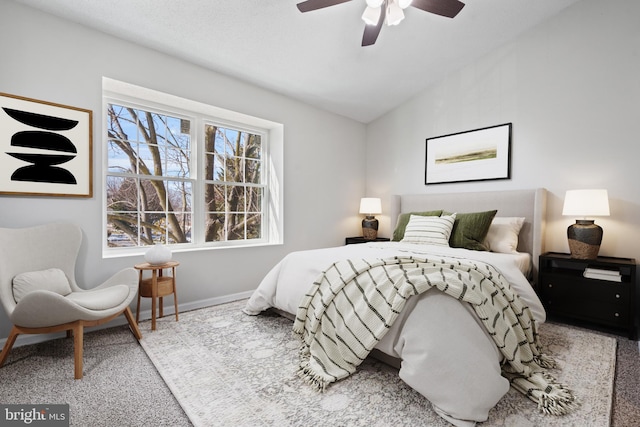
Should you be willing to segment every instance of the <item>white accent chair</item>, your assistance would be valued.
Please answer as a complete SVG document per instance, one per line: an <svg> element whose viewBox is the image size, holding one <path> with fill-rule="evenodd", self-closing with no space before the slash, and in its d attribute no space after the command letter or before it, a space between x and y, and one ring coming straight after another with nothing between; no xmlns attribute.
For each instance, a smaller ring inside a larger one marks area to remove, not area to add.
<svg viewBox="0 0 640 427"><path fill-rule="evenodd" d="M129 306L138 291L138 275L135 269L129 268L122 270L97 287L86 291L78 286L75 279L75 265L82 241L82 230L73 224L63 223L53 223L34 227L17 229L0 228L0 300L13 326L0 355L0 367L2 367L19 334L41 334L66 331L68 337L73 335L74 345L75 380L83 377L83 327L96 326L107 322L124 313L135 337L140 340L142 336Z"/></svg>

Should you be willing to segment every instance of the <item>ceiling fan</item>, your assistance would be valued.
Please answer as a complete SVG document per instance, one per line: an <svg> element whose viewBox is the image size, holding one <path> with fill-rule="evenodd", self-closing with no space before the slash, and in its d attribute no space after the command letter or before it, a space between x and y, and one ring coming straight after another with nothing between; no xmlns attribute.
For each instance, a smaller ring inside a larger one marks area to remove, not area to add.
<svg viewBox="0 0 640 427"><path fill-rule="evenodd" d="M376 41L381 30L383 24L386 20L387 25L398 25L404 18L404 14L403 10L410 6L415 7L424 11L451 18L455 17L465 5L465 4L457 0L366 0L367 6L362 16L366 24L362 41L362 46L366 46L373 45ZM347 2L352 0L307 0L297 4L298 9L302 12L307 12Z"/></svg>

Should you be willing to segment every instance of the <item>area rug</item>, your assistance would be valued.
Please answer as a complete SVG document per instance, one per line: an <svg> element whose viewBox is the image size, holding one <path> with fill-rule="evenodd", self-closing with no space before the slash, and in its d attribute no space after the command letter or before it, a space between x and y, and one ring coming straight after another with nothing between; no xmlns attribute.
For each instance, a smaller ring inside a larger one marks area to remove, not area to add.
<svg viewBox="0 0 640 427"><path fill-rule="evenodd" d="M182 313L178 322L171 316L159 319L156 331L145 333L141 344L194 426L357 426L376 427L427 426L451 426L433 411L428 400L402 382L397 375L397 370L372 358L367 359L353 376L333 384L323 393L315 392L295 374L298 360L298 340L291 334L292 322L276 314L249 316L241 312L245 300ZM547 352L560 364L554 375L575 390L581 402L580 408L572 414L560 417L539 414L535 403L512 388L490 413L489 419L477 426L527 427L540 426L609 426L615 369L616 339L564 326L547 323L541 326L541 340Z"/></svg>

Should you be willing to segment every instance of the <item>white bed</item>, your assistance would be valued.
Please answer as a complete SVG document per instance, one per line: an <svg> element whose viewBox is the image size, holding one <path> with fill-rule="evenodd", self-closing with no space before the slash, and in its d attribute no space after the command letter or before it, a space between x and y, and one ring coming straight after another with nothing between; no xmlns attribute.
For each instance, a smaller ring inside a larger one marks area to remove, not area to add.
<svg viewBox="0 0 640 427"><path fill-rule="evenodd" d="M394 360L400 360L399 375L407 384L429 399L438 414L456 426L470 426L486 420L489 412L509 389L509 383L501 374L500 364L502 356L470 306L436 290L431 290L411 298L400 316L376 347L376 351ZM529 308L538 323L545 322L545 312L528 278L536 277L538 255L542 252L546 198L546 191L542 189L492 192L393 196L390 219L394 225L400 213L443 209L450 212L476 212L498 209L497 217L525 217L524 223L520 232L516 254L496 253L438 246L409 244L400 242L370 243L306 251L294 252L288 255L267 274L246 305L245 313L255 315L270 308L294 315L304 294L323 271L337 260L360 258L386 258L391 256L412 254L470 258L493 265L505 276ZM358 381L356 376L347 380Z"/></svg>

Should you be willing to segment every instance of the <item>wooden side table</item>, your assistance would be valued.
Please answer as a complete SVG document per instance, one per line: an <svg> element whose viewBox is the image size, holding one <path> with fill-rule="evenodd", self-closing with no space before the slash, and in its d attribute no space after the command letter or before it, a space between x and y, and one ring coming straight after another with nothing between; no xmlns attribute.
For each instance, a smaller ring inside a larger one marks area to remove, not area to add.
<svg viewBox="0 0 640 427"><path fill-rule="evenodd" d="M139 270L139 289L137 302L136 319L136 323L139 323L140 305L141 297L148 297L152 298L152 330L156 330L156 299L159 298L159 318L163 318L163 297L173 293L174 299L176 321L179 321L178 302L175 279L176 277L176 268L180 263L176 261L170 261L163 264L157 264L143 263L135 265L135 269ZM143 279L143 271L149 270L153 273L150 278ZM171 277L163 275L163 269L172 269Z"/></svg>

